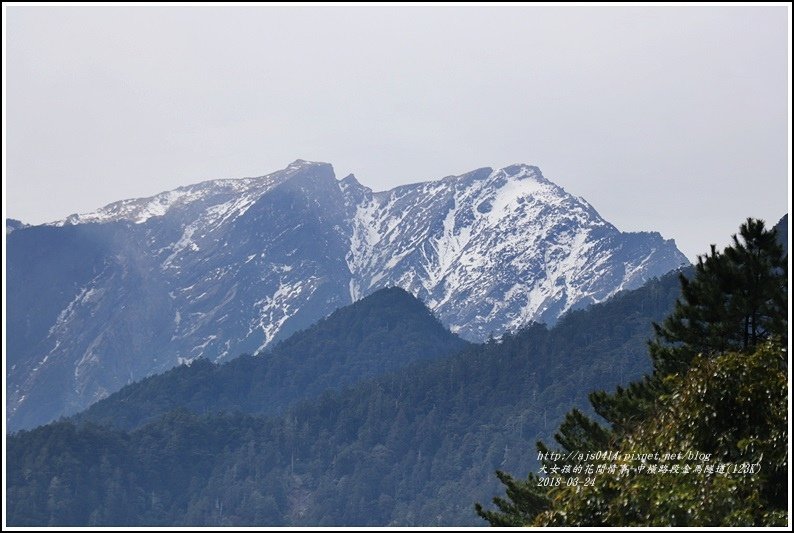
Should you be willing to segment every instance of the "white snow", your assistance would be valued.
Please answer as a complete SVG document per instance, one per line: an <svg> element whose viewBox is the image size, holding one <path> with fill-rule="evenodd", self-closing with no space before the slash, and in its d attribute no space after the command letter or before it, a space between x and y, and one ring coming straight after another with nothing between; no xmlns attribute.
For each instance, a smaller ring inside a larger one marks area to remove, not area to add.
<svg viewBox="0 0 794 533"><path fill-rule="evenodd" d="M307 299L316 289L316 277L309 278L290 283L281 282L273 294L265 297L254 303L257 318L249 330L248 335L260 329L265 339L256 351L259 352L270 344L286 321L298 311L297 301Z"/></svg>
<svg viewBox="0 0 794 533"><path fill-rule="evenodd" d="M491 203L491 210L487 215L488 221L492 226L497 224L506 217L515 212L516 203L519 198L526 198L537 194L543 191L547 186L530 177L525 179L518 179L528 175L523 170L520 174L507 178L507 182L497 190L496 194Z"/></svg>
<svg viewBox="0 0 794 533"><path fill-rule="evenodd" d="M164 269L170 267L172 262L181 251L190 248L192 251L196 245L192 240L192 236L199 228L201 221L196 221L185 228L181 237L172 247L172 253L164 260L163 265Z"/></svg>
<svg viewBox="0 0 794 533"><path fill-rule="evenodd" d="M196 353L195 357L191 358L191 360L204 354L204 350L209 343L217 339L217 335L208 335L201 344L196 345L191 351L192 353Z"/></svg>
<svg viewBox="0 0 794 533"><path fill-rule="evenodd" d="M444 219L442 235L433 241L432 245L436 253L435 260L428 260L427 255L423 254L427 261L424 265L427 276L428 288L436 286L460 260L463 251L469 243L472 235L472 226L465 226L460 228L456 227L455 219L458 212L458 199L455 198L454 207L449 211Z"/></svg>

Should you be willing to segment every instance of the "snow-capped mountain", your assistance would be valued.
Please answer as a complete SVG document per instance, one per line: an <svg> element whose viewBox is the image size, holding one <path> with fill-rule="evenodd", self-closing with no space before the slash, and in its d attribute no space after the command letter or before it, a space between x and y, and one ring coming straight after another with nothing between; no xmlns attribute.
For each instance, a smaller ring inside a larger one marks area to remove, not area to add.
<svg viewBox="0 0 794 533"><path fill-rule="evenodd" d="M331 165L298 160L283 170L263 177L207 181L146 198L116 202L90 214L76 215L50 225L17 229L8 234L8 429L33 426L84 407L129 382L200 356L216 361L258 351L379 288L399 285L421 298L453 330L469 340L482 340L536 320L552 322L566 310L602 300L622 289L633 288L688 261L670 241L655 233L622 233L600 217L588 203L544 178L537 166L517 165L495 170L486 168L436 181L403 186L375 193L350 176L337 181Z"/></svg>
<svg viewBox="0 0 794 533"><path fill-rule="evenodd" d="M351 271L351 298L355 299L375 289L392 285L403 287L423 299L453 331L473 340L483 340L486 336L514 330L532 321L553 322L566 310L603 300L622 289L635 288L652 278L688 262L671 241L664 241L658 233L625 234L601 218L592 206L546 179L536 166L516 165L499 170L486 168L432 182L404 186L376 194L360 186L351 176L341 182L355 212L348 264Z"/></svg>

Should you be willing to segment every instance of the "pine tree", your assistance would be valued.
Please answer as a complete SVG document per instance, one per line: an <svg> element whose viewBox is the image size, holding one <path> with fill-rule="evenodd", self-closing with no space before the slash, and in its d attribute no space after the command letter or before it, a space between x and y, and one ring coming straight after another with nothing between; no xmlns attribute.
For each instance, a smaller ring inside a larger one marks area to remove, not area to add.
<svg viewBox="0 0 794 533"><path fill-rule="evenodd" d="M550 502L544 490L538 486L538 476L533 473L529 474L527 480L516 480L506 473L501 471L496 471L496 475L506 488L507 499L494 497L492 501L497 506L498 511L484 510L479 503L475 504L475 510L479 516L495 527L519 527L528 525L537 514L544 511L550 507Z"/></svg>
<svg viewBox="0 0 794 533"><path fill-rule="evenodd" d="M699 355L707 359L733 352L745 353L752 352L765 340L773 338L786 345L788 299L787 290L787 262L775 228L767 230L763 221L749 218L741 225L739 234L732 237L732 245L719 252L713 244L708 255L699 256L692 279L680 273L681 294L672 313L660 324L654 323L655 339L649 342L649 351L653 364L653 374L612 393L597 391L590 394L589 399L596 413L609 424L606 428L575 408L568 414L555 437L563 452L604 450L621 441L639 425L647 421L660 399L667 397L676 378L686 373L693 359ZM526 524L550 506L548 497L538 493L536 480L518 481L500 471L497 476L507 488L508 501L496 497L494 501L501 512L485 511L477 504L477 514L495 526ZM540 441L536 447L545 454L551 450Z"/></svg>
<svg viewBox="0 0 794 533"><path fill-rule="evenodd" d="M760 342L775 335L782 339L786 334L785 322L787 315L787 265L783 248L778 242L776 229L767 230L763 221L750 218L740 227L740 233L732 236L733 244L720 253L713 244L709 255L699 256L694 279L681 278L682 300L678 301L674 311L661 325L654 324L657 339L649 345L656 372L662 375L676 373L687 369L692 358L699 353L709 357L732 351L752 351Z"/></svg>

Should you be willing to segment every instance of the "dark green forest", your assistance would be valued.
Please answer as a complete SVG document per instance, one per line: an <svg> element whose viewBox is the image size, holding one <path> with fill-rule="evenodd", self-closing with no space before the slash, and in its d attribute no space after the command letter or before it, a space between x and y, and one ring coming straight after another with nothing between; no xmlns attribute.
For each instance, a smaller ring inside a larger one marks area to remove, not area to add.
<svg viewBox="0 0 794 533"><path fill-rule="evenodd" d="M144 421L143 412L168 412L133 430L118 429L84 419L63 421L16 434L8 439L8 523L18 525L481 525L472 504L499 491L493 470L526 471L537 466L533 442L550 437L572 405L586 408L589 391L613 388L650 370L644 344L652 332L651 324L669 313L680 290L676 273L592 307L568 314L552 330L537 324L493 342L466 348L459 354L429 362L421 362L342 391L328 392L289 408L281 416L255 416L218 412L196 398L206 393L180 385L180 379L207 372L245 380L237 374L206 364L172 371L169 378L148 379L145 392L120 402L107 402L94 420L128 419L121 426L134 427ZM293 338L294 356L312 358L312 342ZM145 410L126 406L144 396ZM341 339L349 334L347 322L336 333ZM183 406L170 399L171 391L187 402ZM248 389L242 386L244 402L250 398ZM215 384L226 391L235 387ZM417 310L406 305L406 314ZM120 405L118 417L112 406Z"/></svg>

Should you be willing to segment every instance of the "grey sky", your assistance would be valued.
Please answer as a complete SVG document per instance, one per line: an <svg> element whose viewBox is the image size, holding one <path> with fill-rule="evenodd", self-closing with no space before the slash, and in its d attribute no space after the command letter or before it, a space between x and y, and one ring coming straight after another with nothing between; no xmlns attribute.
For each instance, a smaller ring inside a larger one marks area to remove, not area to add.
<svg viewBox="0 0 794 533"><path fill-rule="evenodd" d="M539 165L548 178L588 201L621 230L658 230L692 259L712 242L724 244L746 216L762 217L773 223L788 210L788 7L439 7L435 8L255 7L13 7L7 8L7 176L7 216L36 224L95 209L114 200L148 195L205 179L263 175L300 158L332 162L339 178L351 172L373 189L457 174L476 168L523 162Z"/></svg>

